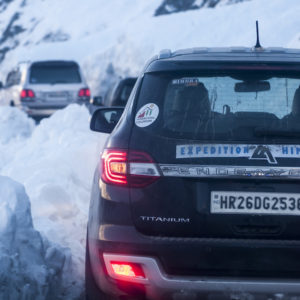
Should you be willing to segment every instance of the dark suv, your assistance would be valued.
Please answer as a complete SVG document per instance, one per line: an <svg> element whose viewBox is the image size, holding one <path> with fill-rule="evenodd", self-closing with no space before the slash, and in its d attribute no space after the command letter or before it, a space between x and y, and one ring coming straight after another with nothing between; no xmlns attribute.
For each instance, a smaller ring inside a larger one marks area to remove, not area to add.
<svg viewBox="0 0 300 300"><path fill-rule="evenodd" d="M125 107L132 90L136 82L137 78L133 78L130 77L122 79L110 87L104 97L104 98L101 96L97 96L93 97L90 101L89 110L91 114L101 106L116 106Z"/></svg>
<svg viewBox="0 0 300 300"><path fill-rule="evenodd" d="M86 259L86 283L88 299L115 299L202 299L300 299L300 73L300 50L276 48L257 49L243 48L196 48L174 52L164 51L148 63L138 80L120 120L121 108L102 108L95 112L91 121L91 130L103 132L112 132L108 139L95 174L89 213Z"/></svg>
<svg viewBox="0 0 300 300"><path fill-rule="evenodd" d="M103 106L125 106L133 88L136 82L137 78L133 78L129 77L120 80L109 89L103 100Z"/></svg>

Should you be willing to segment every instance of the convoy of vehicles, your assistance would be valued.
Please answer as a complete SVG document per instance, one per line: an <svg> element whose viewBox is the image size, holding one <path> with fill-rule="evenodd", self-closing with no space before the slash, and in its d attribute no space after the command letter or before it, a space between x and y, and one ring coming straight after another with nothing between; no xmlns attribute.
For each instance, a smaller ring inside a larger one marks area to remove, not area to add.
<svg viewBox="0 0 300 300"><path fill-rule="evenodd" d="M11 71L7 75L5 83L0 82L0 103L6 105L15 106L23 110L30 116L36 118L49 116L57 110L63 108L72 103L85 104L92 113L101 106L119 106L124 107L132 90L137 78L128 77L120 80L109 88L105 97L97 96L91 98L91 93L86 81L78 64L74 61L44 60L46 61L26 62L20 63Z"/></svg>
<svg viewBox="0 0 300 300"><path fill-rule="evenodd" d="M58 109L63 108L72 103L88 104L90 99L90 91L85 80L78 64L73 61L50 61L40 61L20 63L15 69L8 73L5 84L0 83L0 103L4 103L18 107L24 111L30 116L34 117L45 116L49 116Z"/></svg>
<svg viewBox="0 0 300 300"><path fill-rule="evenodd" d="M86 289L87 299L284 299L297 299L300 294L300 230L300 143L300 50L258 47L256 48L202 48L188 49L175 52L163 51L146 65L132 92L125 109L118 107L105 107L97 110L91 120L91 130L110 133L94 175L88 222L86 258Z"/></svg>
<svg viewBox="0 0 300 300"><path fill-rule="evenodd" d="M92 114L91 130L109 134L94 175L87 232L86 257L86 299L93 299L248 299L300 299L300 264L298 259L300 248L300 184L300 50L277 48L261 48L258 41L256 48L198 48L175 51L165 50L148 62L139 78L126 78L111 87L104 98L95 96L90 102L91 94L78 64L73 61L41 61L21 63L7 75L5 84L0 83L0 102L20 108L32 117L48 116L71 103L86 104Z"/></svg>

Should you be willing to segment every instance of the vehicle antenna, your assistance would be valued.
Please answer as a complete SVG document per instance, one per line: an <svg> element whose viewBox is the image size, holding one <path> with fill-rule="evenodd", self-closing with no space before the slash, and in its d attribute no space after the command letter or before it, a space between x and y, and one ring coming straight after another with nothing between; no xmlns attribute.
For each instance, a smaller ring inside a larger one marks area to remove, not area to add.
<svg viewBox="0 0 300 300"><path fill-rule="evenodd" d="M254 48L256 50L261 50L262 48L262 47L259 40L259 30L258 21L256 21L256 33L257 37L256 44Z"/></svg>

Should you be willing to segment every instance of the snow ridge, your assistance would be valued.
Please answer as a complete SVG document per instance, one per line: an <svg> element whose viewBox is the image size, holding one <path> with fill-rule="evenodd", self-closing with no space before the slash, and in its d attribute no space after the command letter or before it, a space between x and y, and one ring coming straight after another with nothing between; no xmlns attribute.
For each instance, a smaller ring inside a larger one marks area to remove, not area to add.
<svg viewBox="0 0 300 300"><path fill-rule="evenodd" d="M23 186L7 177L0 176L0 263L1 267L0 272L0 299L59 299L62 291L61 282L61 277L66 258L62 248L57 245L49 243L46 239L43 239L40 233L34 229L32 221L29 198L26 194Z"/></svg>
<svg viewBox="0 0 300 300"><path fill-rule="evenodd" d="M161 5L157 8L154 15L157 16L175 13L204 8L214 8L219 5L223 5L234 4L246 1L252 1L250 0L164 0Z"/></svg>
<svg viewBox="0 0 300 300"><path fill-rule="evenodd" d="M94 172L100 159L101 151L107 135L96 134L90 131L89 126L90 115L86 107L73 104L56 113L36 126L31 119L18 109L13 107L0 107L0 174L7 176L21 183L23 186L6 178L0 178L0 299L8 299L5 295L13 290L12 299L78 299L83 296L85 240L91 186ZM4 282L10 283L8 287L4 289ZM28 289L24 290L28 282ZM29 297L23 298L23 294Z"/></svg>

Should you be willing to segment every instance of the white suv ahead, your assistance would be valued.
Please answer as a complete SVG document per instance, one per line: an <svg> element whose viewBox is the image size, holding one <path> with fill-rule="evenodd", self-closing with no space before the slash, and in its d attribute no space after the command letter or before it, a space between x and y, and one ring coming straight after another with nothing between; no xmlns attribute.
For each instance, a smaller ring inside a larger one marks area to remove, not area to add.
<svg viewBox="0 0 300 300"><path fill-rule="evenodd" d="M5 85L0 84L0 104L7 104L19 107L29 115L33 117L44 116L49 116L58 109L64 108L71 103L88 104L90 99L90 91L86 83L79 66L75 61L53 61L39 61L27 63L21 63L7 75Z"/></svg>

